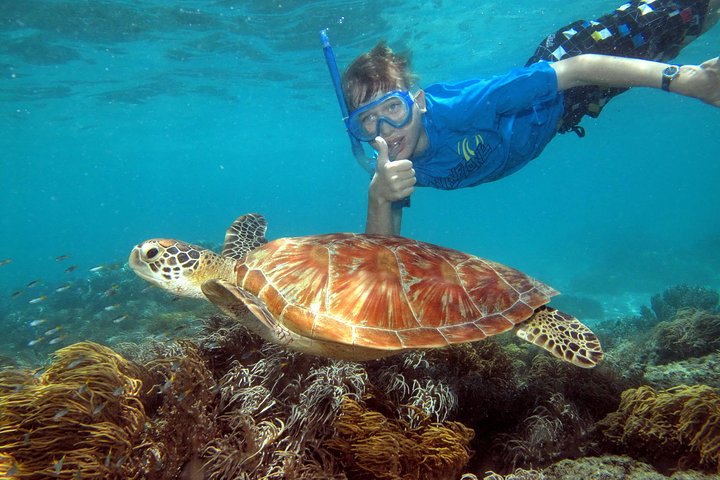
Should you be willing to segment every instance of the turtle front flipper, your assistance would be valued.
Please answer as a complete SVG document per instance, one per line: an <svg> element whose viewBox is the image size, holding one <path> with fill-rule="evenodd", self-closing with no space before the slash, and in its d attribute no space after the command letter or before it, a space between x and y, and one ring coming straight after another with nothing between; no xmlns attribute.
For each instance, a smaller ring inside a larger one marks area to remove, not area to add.
<svg viewBox="0 0 720 480"><path fill-rule="evenodd" d="M226 314L237 319L250 330L266 340L283 345L290 341L288 331L277 323L267 308L258 298L230 282L216 279L212 279L203 283L201 288L206 297ZM252 316L256 317L259 322L255 320Z"/></svg>
<svg viewBox="0 0 720 480"><path fill-rule="evenodd" d="M544 306L537 309L530 319L518 326L516 333L517 336L546 350L556 357L580 367L591 368L599 364L603 357L602 349L598 338L591 330L574 317L549 307Z"/></svg>

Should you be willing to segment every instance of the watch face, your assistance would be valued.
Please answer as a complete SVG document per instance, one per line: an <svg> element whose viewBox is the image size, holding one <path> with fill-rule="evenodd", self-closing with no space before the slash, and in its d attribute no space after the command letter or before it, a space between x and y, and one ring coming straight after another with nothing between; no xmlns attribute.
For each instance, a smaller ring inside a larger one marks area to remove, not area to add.
<svg viewBox="0 0 720 480"><path fill-rule="evenodd" d="M671 65L669 66L663 70L663 76L670 78L673 78L678 75L680 69L679 66L675 65Z"/></svg>

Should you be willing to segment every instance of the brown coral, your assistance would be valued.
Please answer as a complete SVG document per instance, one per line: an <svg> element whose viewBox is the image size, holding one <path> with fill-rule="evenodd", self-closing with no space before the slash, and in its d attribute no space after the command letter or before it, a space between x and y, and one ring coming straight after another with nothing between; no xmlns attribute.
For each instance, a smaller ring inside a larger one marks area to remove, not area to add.
<svg viewBox="0 0 720 480"><path fill-rule="evenodd" d="M611 443L630 454L638 455L652 461L660 468L688 468L695 467L720 471L720 394L716 389L703 385L687 386L683 385L658 392L648 386L623 391L620 408L598 423L600 430Z"/></svg>
<svg viewBox="0 0 720 480"><path fill-rule="evenodd" d="M345 466L349 478L398 479L410 479L457 478L469 460L470 456L469 443L474 435L473 431L458 422L428 423L412 429L405 421L391 419L376 411L371 410L352 399L344 398L341 408L341 413L336 423L337 436L326 442L327 447L338 455Z"/></svg>
<svg viewBox="0 0 720 480"><path fill-rule="evenodd" d="M149 408L159 403L153 410L132 457L132 472L137 476L147 478L148 474L156 480L177 478L186 463L193 460L197 462L206 443L218 434L219 391L200 351L196 345L187 341L178 341L176 354L149 362L146 366L158 381L147 390L151 398L148 403Z"/></svg>
<svg viewBox="0 0 720 480"><path fill-rule="evenodd" d="M94 343L81 342L54 352L52 364L44 371L33 372L19 371L0 372L0 473L11 478L131 478L125 470L128 458L147 420L142 398L143 379L147 379L147 372L141 367L126 360L108 348Z"/></svg>

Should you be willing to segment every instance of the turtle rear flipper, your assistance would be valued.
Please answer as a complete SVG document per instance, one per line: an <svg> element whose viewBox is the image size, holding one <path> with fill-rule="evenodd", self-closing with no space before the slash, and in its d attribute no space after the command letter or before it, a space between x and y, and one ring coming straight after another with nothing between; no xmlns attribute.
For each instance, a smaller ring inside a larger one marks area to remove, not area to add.
<svg viewBox="0 0 720 480"><path fill-rule="evenodd" d="M546 350L556 357L580 367L587 368L595 367L603 358L602 348L596 335L587 327L574 317L549 307L544 306L537 309L530 319L518 326L516 333L517 336Z"/></svg>

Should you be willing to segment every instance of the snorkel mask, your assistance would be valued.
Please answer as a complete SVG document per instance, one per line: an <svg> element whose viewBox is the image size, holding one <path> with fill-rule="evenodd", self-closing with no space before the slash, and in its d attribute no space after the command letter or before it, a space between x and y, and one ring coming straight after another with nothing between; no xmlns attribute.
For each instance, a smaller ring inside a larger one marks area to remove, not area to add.
<svg viewBox="0 0 720 480"><path fill-rule="evenodd" d="M395 128L402 128L411 121L414 101L413 96L407 91L393 91L384 95L380 98L361 107L345 118L346 127L350 135L360 141L370 142L380 135L383 122Z"/></svg>

